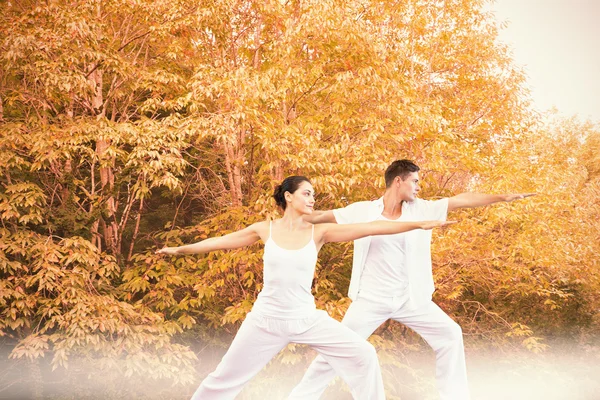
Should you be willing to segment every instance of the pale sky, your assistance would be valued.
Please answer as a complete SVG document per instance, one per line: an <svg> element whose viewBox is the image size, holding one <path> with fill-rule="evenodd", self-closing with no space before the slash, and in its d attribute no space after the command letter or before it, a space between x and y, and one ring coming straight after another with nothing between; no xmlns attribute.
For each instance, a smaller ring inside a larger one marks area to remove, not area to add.
<svg viewBox="0 0 600 400"><path fill-rule="evenodd" d="M560 114L568 117L577 114L582 120L589 119L600 124L600 0L498 0L490 6L499 20L508 22L509 26L500 32L500 40L513 47L515 63L525 68L535 107L541 111L556 107Z"/></svg>

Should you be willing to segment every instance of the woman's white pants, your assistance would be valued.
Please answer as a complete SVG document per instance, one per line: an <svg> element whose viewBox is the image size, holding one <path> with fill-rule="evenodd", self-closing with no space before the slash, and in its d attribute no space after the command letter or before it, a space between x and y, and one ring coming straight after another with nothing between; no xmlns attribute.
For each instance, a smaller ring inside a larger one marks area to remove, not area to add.
<svg viewBox="0 0 600 400"><path fill-rule="evenodd" d="M230 347L214 372L208 375L193 395L192 400L234 399L248 381L254 376L280 351L290 343L306 344L315 349L331 368L334 375L339 375L348 385L354 398L358 400L372 400L386 399L379 365L374 347L353 331L327 315L326 311L316 310L309 318L297 320L276 319L264 317L253 311L247 315Z"/></svg>
<svg viewBox="0 0 600 400"><path fill-rule="evenodd" d="M395 320L410 328L420 335L434 349L436 356L436 377L441 400L469 400L470 396L467 380L462 331L459 325L434 303L430 302L416 309L407 307L406 296L384 298L374 295L359 296L349 307L341 322L364 338L368 338L382 323L389 319ZM314 400L319 399L331 380L336 376L336 372L325 358L319 356L311 364L300 384L295 387L288 399L293 400Z"/></svg>

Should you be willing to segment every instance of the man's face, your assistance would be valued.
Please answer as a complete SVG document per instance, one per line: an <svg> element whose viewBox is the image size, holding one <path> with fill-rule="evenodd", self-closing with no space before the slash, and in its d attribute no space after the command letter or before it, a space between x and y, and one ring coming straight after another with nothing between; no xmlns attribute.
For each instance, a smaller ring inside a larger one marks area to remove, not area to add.
<svg viewBox="0 0 600 400"><path fill-rule="evenodd" d="M414 201L417 197L418 192L420 191L419 181L419 177L418 172L412 172L406 176L404 180L399 176L395 178L393 185L395 185L396 193L399 199L403 201Z"/></svg>

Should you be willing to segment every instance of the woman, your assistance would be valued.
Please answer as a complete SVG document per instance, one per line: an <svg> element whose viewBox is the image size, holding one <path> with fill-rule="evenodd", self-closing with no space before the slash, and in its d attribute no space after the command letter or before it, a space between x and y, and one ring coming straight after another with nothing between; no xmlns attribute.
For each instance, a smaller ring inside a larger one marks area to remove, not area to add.
<svg viewBox="0 0 600 400"><path fill-rule="evenodd" d="M385 395L377 357L373 346L358 335L329 316L325 311L316 309L311 287L318 252L324 243L348 241L371 235L394 234L416 229L429 229L454 223L450 221L400 222L375 221L370 223L341 225L333 224L313 225L303 220L303 216L313 213L314 191L308 179L301 176L289 176L277 187L273 196L284 212L283 217L277 220L256 223L242 230L220 237L210 238L197 243L178 247L168 247L158 250L159 254L195 254L218 250L233 249L252 244L260 239L265 243L263 288L258 296L251 312L247 315L230 347L215 371L207 376L193 396L192 400L233 399L242 390L243 386L267 364L273 357L289 343L308 344L323 356L349 386L354 398L359 400L384 399Z"/></svg>

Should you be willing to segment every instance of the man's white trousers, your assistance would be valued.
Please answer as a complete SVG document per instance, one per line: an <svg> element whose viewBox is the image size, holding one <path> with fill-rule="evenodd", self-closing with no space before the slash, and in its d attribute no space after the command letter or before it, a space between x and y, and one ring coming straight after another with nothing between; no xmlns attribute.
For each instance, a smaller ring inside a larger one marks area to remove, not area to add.
<svg viewBox="0 0 600 400"><path fill-rule="evenodd" d="M379 364L374 347L353 331L327 315L326 311L316 310L309 318L296 320L279 319L263 317L253 311L247 315L230 347L214 372L208 375L193 395L192 400L221 400L234 399L248 381L254 376L280 351L290 343L307 344L319 352L334 375L340 375L349 386L354 398L358 400L384 400L385 394Z"/></svg>
<svg viewBox="0 0 600 400"><path fill-rule="evenodd" d="M416 309L410 309L406 303L406 296L389 298L367 295L361 292L356 300L349 307L341 322L366 339L384 322L389 319L395 320L410 328L420 335L434 349L436 356L436 377L441 400L470 400L466 371L466 367L461 327L456 323L432 301ZM332 379L336 376L336 372L323 357L318 356L311 364L300 384L295 387L288 399L293 400L316 400L320 397Z"/></svg>

